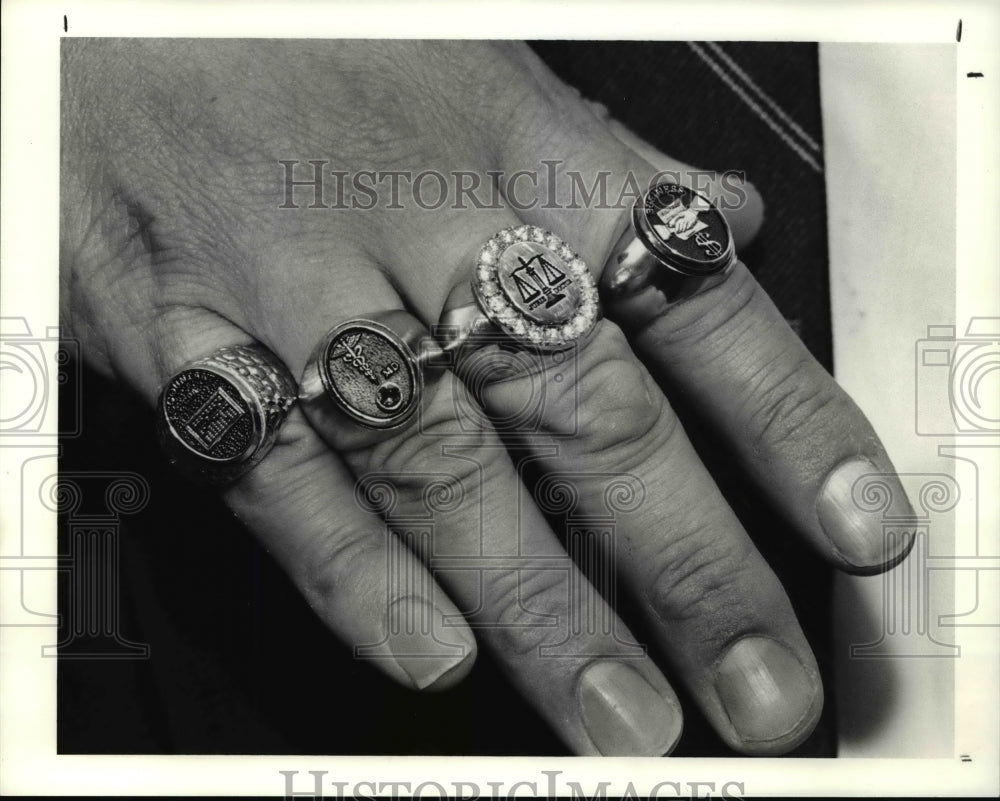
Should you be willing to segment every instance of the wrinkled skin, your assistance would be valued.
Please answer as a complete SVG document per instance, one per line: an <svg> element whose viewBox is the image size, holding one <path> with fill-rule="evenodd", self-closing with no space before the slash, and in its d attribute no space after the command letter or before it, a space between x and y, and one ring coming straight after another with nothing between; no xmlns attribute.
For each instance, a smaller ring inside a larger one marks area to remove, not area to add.
<svg viewBox="0 0 1000 801"><path fill-rule="evenodd" d="M555 380L556 364L540 362L535 373L500 376L468 400L497 417L516 409L539 376L550 390L538 429L520 443L543 476L570 472L584 514L602 514L607 475L630 474L646 489L642 505L619 519L616 549L620 584L634 594L656 641L644 653L604 599L576 591L586 580L546 566L565 557L564 545L522 486L513 457L483 416L471 434L462 415L460 377L444 374L416 425L378 441L363 435L333 448L294 407L274 449L262 463L225 492L225 501L280 562L330 629L350 646L377 644L376 668L418 690L448 687L465 676L483 645L574 753L658 755L670 752L681 732L682 711L670 683L683 683L725 743L745 754L781 754L805 740L820 716L823 694L817 667L784 591L701 464L661 387L678 387L728 442L751 480L784 511L790 526L838 568L855 573L877 573L906 553L884 553L879 523L848 507L851 483L861 472L893 470L879 441L858 409L802 346L741 263L725 283L664 312L614 303L578 355L569 381ZM482 242L506 226L529 222L560 234L599 276L623 223L622 209L546 208L544 159L560 159L560 171L610 171L611 198L632 178L687 168L643 144L561 82L522 44L253 41L64 41L61 314L91 364L131 385L153 403L163 382L184 364L221 346L260 341L299 376L315 343L333 326L352 317L404 307L426 328L437 322L452 289L467 278ZM372 208L311 208L313 189L298 186L289 205L282 160L297 160L295 180L309 179L309 159L326 160L326 170L495 171L542 171L537 187L525 181L487 207L420 209L404 182L396 209L381 194ZM398 514L422 510L426 474L444 474L462 501L437 515L435 551L444 554L519 553L526 561L486 571L425 571L426 553L404 551L405 566L423 589L385 588L386 542L378 512L355 503L355 479L373 472L389 474ZM537 620L575 620L583 605L614 622L614 637L584 629L573 654L545 659L545 648L565 638L565 626L539 626ZM745 203L727 212L738 246L752 237L762 218L762 204L751 186L740 186ZM425 614L435 635L387 636L392 618ZM462 434L462 460L442 453L441 435Z"/></svg>

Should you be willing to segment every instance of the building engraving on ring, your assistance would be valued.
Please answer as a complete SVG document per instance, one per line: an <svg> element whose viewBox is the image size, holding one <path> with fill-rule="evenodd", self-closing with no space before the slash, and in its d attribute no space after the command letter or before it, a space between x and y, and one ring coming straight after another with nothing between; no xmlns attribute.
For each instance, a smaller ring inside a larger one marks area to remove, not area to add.
<svg viewBox="0 0 1000 801"><path fill-rule="evenodd" d="M259 345L225 347L192 363L173 376L164 387L160 395L158 416L161 443L173 464L194 479L215 484L228 483L254 466L270 449L295 397L294 381L275 356Z"/></svg>
<svg viewBox="0 0 1000 801"><path fill-rule="evenodd" d="M418 376L415 369L415 359L407 346L387 328L372 321L355 320L335 330L330 337L321 362L323 384L343 410L360 422L379 427L394 426L412 414L419 391Z"/></svg>
<svg viewBox="0 0 1000 801"><path fill-rule="evenodd" d="M242 455L252 444L254 433L252 414L248 406L231 384L222 375L201 369L190 369L176 376L167 386L163 400L165 414L173 429L186 444L202 456L213 459L226 460Z"/></svg>
<svg viewBox="0 0 1000 801"><path fill-rule="evenodd" d="M233 433L238 436L228 438L229 449L241 454L250 443L250 431L247 425L250 421L250 412L245 403L232 395L232 388L228 388L219 378L203 370L189 372L173 385L166 399L168 415L180 405L177 390L184 387L191 391L190 397L198 397L199 387L191 387L191 383L218 384L208 398L180 429L198 444L207 455L211 455L211 451L238 423L242 423ZM233 439L238 440L234 446Z"/></svg>
<svg viewBox="0 0 1000 801"><path fill-rule="evenodd" d="M583 261L557 236L540 228L525 225L506 229L491 238L479 253L473 283L473 292L480 307L492 323L517 342L546 350L558 350L568 348L592 329L598 320L598 294L593 278Z"/></svg>

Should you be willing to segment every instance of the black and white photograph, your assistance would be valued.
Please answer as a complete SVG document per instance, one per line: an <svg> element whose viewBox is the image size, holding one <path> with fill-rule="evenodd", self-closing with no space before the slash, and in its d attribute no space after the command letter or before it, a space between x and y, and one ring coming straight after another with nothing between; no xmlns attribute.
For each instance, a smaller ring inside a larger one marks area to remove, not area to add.
<svg viewBox="0 0 1000 801"><path fill-rule="evenodd" d="M991 795L1000 790L1000 509L1000 296L997 175L997 14L974 4L746 4L636 3L312 3L8 4L4 6L0 627L0 787L7 795L534 798Z"/></svg>

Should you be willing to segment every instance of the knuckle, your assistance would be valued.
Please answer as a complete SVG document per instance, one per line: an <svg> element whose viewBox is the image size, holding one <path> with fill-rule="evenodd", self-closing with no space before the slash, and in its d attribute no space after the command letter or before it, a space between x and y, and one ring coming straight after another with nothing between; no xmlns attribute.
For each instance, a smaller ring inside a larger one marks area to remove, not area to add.
<svg viewBox="0 0 1000 801"><path fill-rule="evenodd" d="M500 652L516 657L527 657L537 654L539 647L559 639L559 633L565 629L567 591L565 571L553 570L510 570L499 573L490 581L486 591L489 593L493 631Z"/></svg>
<svg viewBox="0 0 1000 801"><path fill-rule="evenodd" d="M365 588L358 586L360 581L366 583L371 571L361 568L384 560L381 540L371 532L362 532L351 526L340 523L330 529L324 536L316 538L302 555L299 571L301 590L313 608L319 611L326 609L335 599L340 597L353 598L360 597Z"/></svg>
<svg viewBox="0 0 1000 801"><path fill-rule="evenodd" d="M751 555L749 543L740 548L731 542L722 543L715 532L696 529L667 546L651 560L657 565L652 574L647 589L648 599L654 611L666 623L681 624L709 620L715 621L711 627L704 627L704 637L730 630L734 620L742 619L747 613L746 590L747 585L746 566Z"/></svg>
<svg viewBox="0 0 1000 801"><path fill-rule="evenodd" d="M318 613L326 612L338 598L362 597L373 570L386 563L383 549L387 532L369 518L349 509L331 510L330 500L315 475L323 475L322 462L329 458L328 451L301 416L292 414L286 422L269 457L239 479L225 494L226 502L246 525L267 535L303 594ZM273 501L281 498L281 509L294 509L294 519L290 520L274 511ZM291 524L295 529L295 537L285 534Z"/></svg>
<svg viewBox="0 0 1000 801"><path fill-rule="evenodd" d="M294 509L294 525L298 530L323 532L324 537L331 529L331 519L340 529L347 530L356 517L351 510L342 510L336 515L331 515L330 499L323 482L318 482L316 477L326 475L330 453L300 412L294 407L278 434L273 448L270 453L226 490L224 498L237 517L252 528L275 533L284 542L290 538L281 536L290 523L274 513L274 503L280 500L282 509Z"/></svg>
<svg viewBox="0 0 1000 801"><path fill-rule="evenodd" d="M362 472L386 472L396 474L414 473L419 474L440 469L443 461L460 470L464 469L462 465L454 464L460 460L442 458L442 445L460 439L469 452L476 455L485 453L496 438L490 429L473 415L465 415L461 421L450 389L457 389L451 376L446 375L441 387L430 401L418 412L419 418L397 435L372 444L364 443L358 448L339 448L342 454L352 459Z"/></svg>
<svg viewBox="0 0 1000 801"><path fill-rule="evenodd" d="M241 476L226 493L226 500L238 513L241 509L254 510L262 507L261 499L277 496L289 499L308 518L326 507L327 500L321 492L317 492L314 480L319 461L328 458L328 452L302 414L294 407L278 432L273 449L254 469Z"/></svg>
<svg viewBox="0 0 1000 801"><path fill-rule="evenodd" d="M460 529L466 538L481 533L482 522L480 512L486 487L509 488L512 471L503 451L494 445L477 446L468 439L462 439L461 458L454 458L443 453L441 441L429 439L411 431L401 441L379 444L370 452L362 456L366 469L357 471L362 485L370 479L380 477L392 485L393 491L388 508L380 508L381 513L394 518L421 517L447 515L447 528L442 527L441 534L451 537Z"/></svg>
<svg viewBox="0 0 1000 801"><path fill-rule="evenodd" d="M644 368L628 351L623 341L619 344L617 335L610 343L581 359L578 381L581 400L579 408L579 435L575 445L586 455L616 469L629 469L644 464L656 453L669 453L671 440L681 431L678 418Z"/></svg>
<svg viewBox="0 0 1000 801"><path fill-rule="evenodd" d="M581 388L583 396L580 413L583 446L592 453L615 449L633 450L634 446L656 435L673 417L667 413L666 404L659 401L649 390L639 367L624 359L615 359L591 366L581 375Z"/></svg>
<svg viewBox="0 0 1000 801"><path fill-rule="evenodd" d="M750 411L747 429L752 432L753 444L759 449L780 447L791 440L806 440L810 434L828 428L834 421L849 419L851 405L846 396L839 393L831 381L823 379L810 357L802 356L785 365L780 373L757 381L757 388L750 396ZM772 363L761 370L769 374L774 368Z"/></svg>
<svg viewBox="0 0 1000 801"><path fill-rule="evenodd" d="M473 442L463 438L463 459L446 458L442 455L441 440L428 432L412 429L398 440L376 445L368 455L369 472L380 472L392 475L397 483L401 492L420 493L429 475L440 475L452 489L469 489L482 479L484 467L496 460L496 454L491 455L482 442ZM449 426L446 433L454 435Z"/></svg>
<svg viewBox="0 0 1000 801"><path fill-rule="evenodd" d="M656 350L666 347L679 358L683 358L685 353L695 353L699 362L725 361L737 353L745 353L746 341L752 341L760 334L755 329L766 316L757 314L755 310L770 302L763 290L745 267L739 263L722 284L675 306L669 313L654 318L640 338L649 349Z"/></svg>
<svg viewBox="0 0 1000 801"><path fill-rule="evenodd" d="M521 435L535 434L565 437L575 434L578 403L578 350L572 349L554 354L543 354L530 351L490 347L477 351L463 361L461 374L471 398L475 398L488 412L495 430Z"/></svg>
<svg viewBox="0 0 1000 801"><path fill-rule="evenodd" d="M465 391L453 376L446 375L443 384L431 400L420 412L420 419L397 436L360 451L348 454L364 469L360 472L384 472L397 476L404 482L407 476L412 476L419 486L420 477L430 474L447 474L451 482L468 490L498 475L506 463L501 457L503 451L498 448L499 441L485 416L480 419L475 415L464 415L460 421L460 410L455 407L450 389ZM443 446L460 440L462 447L462 459L452 458L445 455Z"/></svg>
<svg viewBox="0 0 1000 801"><path fill-rule="evenodd" d="M453 464L449 463L445 471L437 464L437 469L420 471L410 470L392 471L391 476L398 493L398 505L393 511L394 517L423 516L441 511L436 506L436 499L451 500L446 505L452 507L449 530L461 520L468 520L470 527L466 534L471 537L475 529L471 529L478 506L476 499L481 482L482 469L479 464L462 459ZM448 530L443 530L442 534L448 537Z"/></svg>

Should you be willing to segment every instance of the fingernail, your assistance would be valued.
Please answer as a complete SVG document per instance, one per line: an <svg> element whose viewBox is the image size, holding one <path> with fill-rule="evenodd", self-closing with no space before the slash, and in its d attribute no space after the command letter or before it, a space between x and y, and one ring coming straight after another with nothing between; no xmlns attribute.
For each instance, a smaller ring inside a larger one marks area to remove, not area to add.
<svg viewBox="0 0 1000 801"><path fill-rule="evenodd" d="M452 684L453 674L475 653L475 644L470 632L463 628L444 627L444 613L428 600L417 596L408 596L396 601L389 609L389 630L388 647L396 663L407 675L416 689L443 688Z"/></svg>
<svg viewBox="0 0 1000 801"><path fill-rule="evenodd" d="M859 458L843 463L833 470L827 478L817 498L817 512L823 530L840 556L854 567L865 570L879 569L890 564L907 551L912 543L912 535L887 537L883 530L883 524L888 517L912 518L914 514L904 490L897 477L880 470L868 460ZM869 483L863 481L864 476L870 476Z"/></svg>
<svg viewBox="0 0 1000 801"><path fill-rule="evenodd" d="M802 724L815 706L820 689L816 679L811 676L796 657L774 640L761 637L747 637L732 645L718 666L715 684L718 695L733 726L741 739L747 742L770 741L785 737Z"/></svg>
<svg viewBox="0 0 1000 801"><path fill-rule="evenodd" d="M681 709L664 698L636 669L619 662L603 661L591 664L582 674L579 684L579 693L584 724L590 738L602 755L660 756L669 753L679 738L682 727Z"/></svg>

